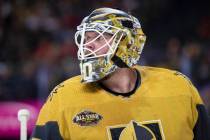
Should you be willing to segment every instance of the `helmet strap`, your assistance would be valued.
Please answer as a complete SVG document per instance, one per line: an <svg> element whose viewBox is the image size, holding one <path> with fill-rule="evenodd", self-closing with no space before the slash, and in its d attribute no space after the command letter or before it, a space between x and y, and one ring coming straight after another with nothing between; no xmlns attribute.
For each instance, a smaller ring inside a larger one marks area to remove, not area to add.
<svg viewBox="0 0 210 140"><path fill-rule="evenodd" d="M111 59L114 63L115 64L119 67L122 68L128 68L128 65L124 62L117 56L116 57L116 53Z"/></svg>

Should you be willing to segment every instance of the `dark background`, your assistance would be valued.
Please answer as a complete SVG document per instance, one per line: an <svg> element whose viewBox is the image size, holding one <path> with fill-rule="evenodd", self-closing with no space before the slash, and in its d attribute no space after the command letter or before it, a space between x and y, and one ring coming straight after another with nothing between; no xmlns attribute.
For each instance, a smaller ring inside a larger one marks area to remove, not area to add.
<svg viewBox="0 0 210 140"><path fill-rule="evenodd" d="M111 7L121 9L130 13L138 18L147 37L146 45L139 63L143 65L156 66L177 70L187 75L198 89L208 108L210 108L209 101L210 103L210 7L210 1L206 0L138 0L15 0L1 0L0 3L0 92L0 101L11 101L34 100L44 101L53 87L62 81L80 73L76 54L77 48L74 43L74 35L76 27L81 21L83 17L88 15L93 9L101 7Z"/></svg>

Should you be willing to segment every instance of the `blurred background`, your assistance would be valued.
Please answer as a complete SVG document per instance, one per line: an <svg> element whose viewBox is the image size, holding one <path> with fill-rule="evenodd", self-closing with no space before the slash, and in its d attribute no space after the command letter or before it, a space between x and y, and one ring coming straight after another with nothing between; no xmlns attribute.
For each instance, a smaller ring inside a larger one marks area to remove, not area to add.
<svg viewBox="0 0 210 140"><path fill-rule="evenodd" d="M28 108L32 113L29 122L29 128L28 133L30 134L41 106L53 88L62 81L80 73L76 54L77 48L74 42L74 35L76 27L87 14L89 14L93 9L101 7L109 7L121 9L130 13L135 16L140 20L143 30L147 37L147 41L141 58L139 62L142 65L157 66L177 70L188 76L199 91L210 113L210 7L209 9L210 1L206 0L192 1L184 0L89 0L1 0L0 3L0 106L1 110L0 117L0 138L9 139L19 138L19 124L17 120L17 110L23 107Z"/></svg>

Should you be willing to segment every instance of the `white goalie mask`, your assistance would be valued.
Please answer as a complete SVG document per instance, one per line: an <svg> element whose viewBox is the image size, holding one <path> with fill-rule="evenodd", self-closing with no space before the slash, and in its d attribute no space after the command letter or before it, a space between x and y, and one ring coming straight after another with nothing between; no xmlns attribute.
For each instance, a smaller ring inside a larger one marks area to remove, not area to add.
<svg viewBox="0 0 210 140"><path fill-rule="evenodd" d="M94 10L89 16L84 18L81 24L77 27L77 31L75 34L75 41L78 48L78 58L80 62L80 68L81 72L82 82L92 82L97 81L103 78L113 72L119 67L130 67L134 64L136 64L142 50L146 38L142 32L140 24L136 18L122 11L114 9L108 8L102 8Z"/></svg>

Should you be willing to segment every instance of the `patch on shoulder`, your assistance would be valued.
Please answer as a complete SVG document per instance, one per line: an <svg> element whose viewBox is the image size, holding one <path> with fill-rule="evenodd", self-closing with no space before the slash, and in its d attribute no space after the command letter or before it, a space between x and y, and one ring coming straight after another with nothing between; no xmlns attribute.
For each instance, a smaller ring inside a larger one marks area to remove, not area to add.
<svg viewBox="0 0 210 140"><path fill-rule="evenodd" d="M74 119L73 117L73 122L80 126L92 126L97 125L100 120L102 120L103 117L99 114L88 110L85 110L75 115Z"/></svg>

